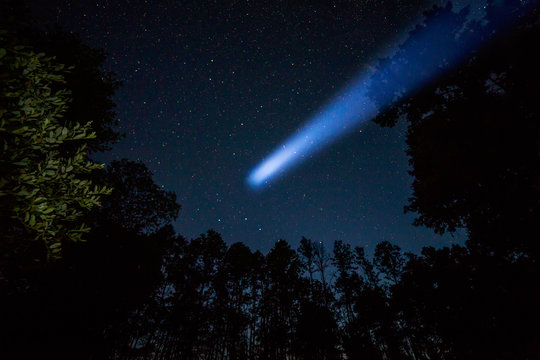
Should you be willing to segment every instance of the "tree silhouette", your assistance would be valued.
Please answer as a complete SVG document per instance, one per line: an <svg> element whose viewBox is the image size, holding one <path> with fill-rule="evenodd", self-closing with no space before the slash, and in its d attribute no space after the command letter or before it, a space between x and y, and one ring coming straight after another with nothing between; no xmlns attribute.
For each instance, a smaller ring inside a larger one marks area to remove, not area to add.
<svg viewBox="0 0 540 360"><path fill-rule="evenodd" d="M95 182L107 184L115 190L103 201L102 205L94 216L101 222L107 222L119 224L127 231L138 233L150 233L175 220L181 207L176 202L176 195L172 192L163 190L153 181L151 173L144 164L123 159L119 161L113 161L109 164L104 172L94 174Z"/></svg>
<svg viewBox="0 0 540 360"><path fill-rule="evenodd" d="M533 324L539 319L538 307L532 304L538 301L538 261L539 249L537 239L539 234L538 185L540 165L537 148L539 129L539 94L540 74L537 64L540 59L538 48L531 45L539 41L538 2L489 1L484 21L466 21L466 12L453 13L450 5L444 8L437 7L427 13L424 25L416 28L415 32L435 32L437 24L445 23L449 29L446 37L441 37L437 46L454 51L464 44L486 41L486 47L471 52L465 63L453 68L447 67L443 77L431 81L420 91L404 97L397 93L395 105L375 120L382 125L393 125L402 114L408 122L407 141L414 192L405 209L419 214L414 224L428 226L440 233L464 227L468 230L467 248L424 249L423 257L409 259L404 281L396 285L396 302L404 305L405 322L415 337L420 352L443 358L449 356L462 359L482 357L499 358L533 358L539 351L531 344L538 343L539 335ZM381 75L380 82L385 80L408 84L407 76L422 72L417 67L427 57L421 48L406 44L391 59L383 60L399 64L396 72ZM371 89L374 99L383 99L385 89L376 86ZM411 298L413 289L425 298ZM504 31L496 31L503 21L507 22ZM414 62L404 63L404 58L415 58ZM443 67L444 51L438 62Z"/></svg>
<svg viewBox="0 0 540 360"><path fill-rule="evenodd" d="M390 281L394 285L398 283L405 264L405 259L401 252L400 248L386 241L384 241L376 245L374 256L374 263L380 274L382 274L386 280Z"/></svg>

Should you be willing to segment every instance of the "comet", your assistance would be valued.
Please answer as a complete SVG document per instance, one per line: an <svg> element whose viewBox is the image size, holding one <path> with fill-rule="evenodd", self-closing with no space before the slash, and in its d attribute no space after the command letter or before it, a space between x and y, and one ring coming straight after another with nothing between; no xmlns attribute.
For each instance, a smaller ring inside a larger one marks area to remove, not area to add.
<svg viewBox="0 0 540 360"><path fill-rule="evenodd" d="M314 116L309 122L286 141L256 168L252 172L248 178L248 183L253 187L258 187L266 183L278 174L282 173L312 154L321 150L326 147L332 142L348 132L359 124L373 118L377 112L374 103L364 94L367 88L361 80L335 99L322 111Z"/></svg>
<svg viewBox="0 0 540 360"><path fill-rule="evenodd" d="M463 27L456 31L455 22L457 16L467 16L467 10L463 10L459 13L452 13L450 4L446 9L440 8L430 24L418 25L393 56L374 65L370 70L362 72L336 96L308 119L304 125L288 138L248 174L247 183L253 188L259 188L269 184L275 179L314 154L322 150L338 139L356 129L390 107L400 97L412 95L430 82L434 81L446 72L462 63L474 51L489 40L470 34L464 34L469 28ZM500 30L512 23L510 14L497 23L489 25ZM380 93L373 99L368 96L368 90L372 84ZM422 54L414 58L410 54Z"/></svg>

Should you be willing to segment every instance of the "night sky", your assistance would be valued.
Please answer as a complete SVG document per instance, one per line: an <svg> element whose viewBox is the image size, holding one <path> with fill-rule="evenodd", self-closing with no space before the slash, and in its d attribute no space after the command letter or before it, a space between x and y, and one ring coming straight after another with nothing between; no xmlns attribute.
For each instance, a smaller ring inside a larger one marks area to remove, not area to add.
<svg viewBox="0 0 540 360"><path fill-rule="evenodd" d="M79 33L86 44L104 48L109 55L105 70L114 71L123 83L115 98L121 129L127 135L111 152L98 156L103 161L122 158L142 161L154 172L156 182L177 194L182 210L174 228L189 239L211 228L221 233L228 243L239 241L265 252L281 237L296 245L301 236L330 244L337 239L370 249L380 241L388 240L409 251L418 251L425 245L440 246L463 241L465 236L438 236L428 229L411 226L415 214L403 214L403 207L411 193L404 139L405 124L389 129L373 124L365 125L290 171L262 190L254 191L245 183L248 173L376 57L389 52L432 2L422 0L304 1L226 1L60 0L36 2L33 7L39 16L56 20L67 30Z"/></svg>

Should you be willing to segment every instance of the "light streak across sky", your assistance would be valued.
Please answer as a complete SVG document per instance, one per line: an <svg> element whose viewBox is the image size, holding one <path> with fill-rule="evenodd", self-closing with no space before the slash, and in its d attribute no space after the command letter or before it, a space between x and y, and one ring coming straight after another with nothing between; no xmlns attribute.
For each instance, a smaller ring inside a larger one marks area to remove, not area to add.
<svg viewBox="0 0 540 360"><path fill-rule="evenodd" d="M359 124L372 118L375 114L375 106L364 94L367 88L362 81L359 81L335 99L325 108L311 119L307 124L288 139L253 171L247 180L251 186L257 187L265 183L279 173L284 171L308 156L324 148Z"/></svg>
<svg viewBox="0 0 540 360"><path fill-rule="evenodd" d="M331 143L371 119L391 105L395 99L396 94L409 95L417 91L453 66L457 66L473 50L477 49L484 40L474 36L465 36L454 42L454 46L448 46L448 42L440 41L450 37L457 39L461 35L455 31L455 19L447 14L438 17L430 26L418 27L391 60L384 60L370 72L365 72L356 77L352 83L318 112L313 115L300 129L275 150L249 173L247 181L252 188L258 188L270 183L274 179L313 154L325 148ZM377 83L377 87L384 95L377 98L378 107L367 95L370 82L374 79L381 79L380 74L385 74L384 81ZM422 54L417 58L412 58L407 54ZM410 73L410 68L419 69L414 73Z"/></svg>

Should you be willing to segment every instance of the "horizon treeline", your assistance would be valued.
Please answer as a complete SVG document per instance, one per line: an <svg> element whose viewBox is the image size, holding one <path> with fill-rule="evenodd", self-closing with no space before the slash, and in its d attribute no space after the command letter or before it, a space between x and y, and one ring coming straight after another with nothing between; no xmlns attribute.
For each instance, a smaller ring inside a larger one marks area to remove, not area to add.
<svg viewBox="0 0 540 360"><path fill-rule="evenodd" d="M467 8L456 13L451 4L431 8L411 34L437 34L438 60L445 67L445 51L457 50L463 42L487 44L413 94L383 94L377 83L411 84L408 78L422 73L422 58L433 54L409 38L390 58L392 73L382 73L370 90L373 99L395 98L391 108L374 120L382 126L394 126L398 120L407 122L407 150L413 182L411 197L404 210L416 213L415 226L426 226L441 234L463 228L469 234L466 244L440 248L425 247L420 254L405 253L387 240L378 244L371 255L344 240L327 244L303 237L297 250L284 240L278 240L267 254L252 250L240 242L228 244L212 229L190 241L174 231L172 224L180 211L175 194L156 185L146 165L124 159L104 165L92 161L92 153L108 150L120 137L112 98L120 85L114 74L103 71L104 51L85 46L78 37L57 27L35 27L19 1L0 3L0 284L0 357L10 359L62 358L77 359L286 360L382 359L536 359L540 357L540 256L539 230L540 154L538 147L540 124L540 30L538 1L488 1L483 20L469 20ZM498 33L496 25L508 17L515 21L507 32ZM448 34L440 38L442 25Z"/></svg>

